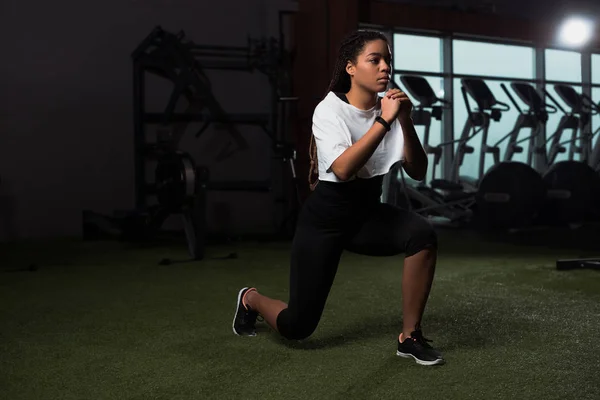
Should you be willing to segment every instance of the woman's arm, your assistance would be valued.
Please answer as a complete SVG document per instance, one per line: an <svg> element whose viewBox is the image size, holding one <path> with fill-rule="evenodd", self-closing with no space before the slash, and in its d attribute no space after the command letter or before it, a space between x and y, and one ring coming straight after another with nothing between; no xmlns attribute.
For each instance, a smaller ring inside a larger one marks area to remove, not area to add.
<svg viewBox="0 0 600 400"><path fill-rule="evenodd" d="M331 165L331 169L340 180L345 181L349 179L357 173L366 163L379 145L386 133L386 128L380 123L375 123L367 132L367 133L363 136L351 146L346 149Z"/></svg>
<svg viewBox="0 0 600 400"><path fill-rule="evenodd" d="M422 181L426 176L428 165L428 157L418 137L411 117L403 116L398 119L403 131L404 141L404 160L402 163L403 168L410 177L418 181Z"/></svg>
<svg viewBox="0 0 600 400"><path fill-rule="evenodd" d="M365 135L351 146L346 149L331 165L331 169L338 178L343 181L349 180L352 177L364 166L373 154L387 133L387 128L381 123L375 122ZM390 125L397 118L401 105L399 98L400 94L399 91L391 90L386 92L381 101L381 117Z"/></svg>

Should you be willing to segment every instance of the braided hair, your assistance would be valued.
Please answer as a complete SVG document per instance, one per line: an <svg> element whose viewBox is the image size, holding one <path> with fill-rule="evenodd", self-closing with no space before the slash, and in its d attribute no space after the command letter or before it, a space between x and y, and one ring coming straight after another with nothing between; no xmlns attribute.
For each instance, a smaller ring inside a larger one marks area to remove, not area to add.
<svg viewBox="0 0 600 400"><path fill-rule="evenodd" d="M382 32L371 30L357 30L346 36L342 41L339 48L338 55L333 71L333 75L325 95L332 91L340 93L347 93L351 87L351 81L350 77L346 71L348 61L355 62L358 56L368 42L375 40L383 40L388 42L387 38ZM318 170L317 149L313 134L311 134L309 149L310 162L309 175L308 179L311 190L314 190L318 182Z"/></svg>

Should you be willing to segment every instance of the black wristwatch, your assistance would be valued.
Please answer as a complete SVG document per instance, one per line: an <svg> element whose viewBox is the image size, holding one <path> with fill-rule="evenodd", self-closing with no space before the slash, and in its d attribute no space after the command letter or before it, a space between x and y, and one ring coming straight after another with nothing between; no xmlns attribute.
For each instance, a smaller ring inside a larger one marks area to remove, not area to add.
<svg viewBox="0 0 600 400"><path fill-rule="evenodd" d="M380 116L377 116L375 120L375 121L380 123L386 128L386 132L391 130L391 125L384 119Z"/></svg>

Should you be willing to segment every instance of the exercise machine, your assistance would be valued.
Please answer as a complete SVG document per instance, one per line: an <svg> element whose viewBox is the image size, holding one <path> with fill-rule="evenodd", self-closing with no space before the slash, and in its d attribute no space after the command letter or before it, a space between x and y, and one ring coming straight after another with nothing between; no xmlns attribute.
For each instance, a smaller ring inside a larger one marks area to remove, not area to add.
<svg viewBox="0 0 600 400"><path fill-rule="evenodd" d="M181 215L191 258L197 260L203 259L206 236L206 208L207 192L215 191L272 193L276 202L288 202L290 213L297 212L299 197L294 165L296 153L287 135L284 118L288 117L297 100L289 95L289 55L278 40L272 38L248 39L247 46L234 47L197 44L187 38L184 32L171 33L158 26L132 51L133 83L135 189L135 209L114 214L105 225L113 228L118 225L126 231L125 236L145 238L154 236L170 215ZM235 153L249 148L248 142L238 129L240 125L256 126L268 136L273 163L280 167L269 179L256 181L217 181L212 178L207 163L196 159L180 145L190 125L195 123L201 126L193 132L195 138L201 137L210 125L218 126L218 135L224 135L225 147L210 150L211 155L219 162ZM269 112L258 114L229 114L219 102L206 72L211 69L253 73L257 72L266 76L269 82L271 102ZM172 91L163 110L159 112L149 112L146 97L149 74L158 77L172 86ZM84 230L98 224L99 215L84 210ZM296 220L290 215L282 215L281 227ZM291 182L296 195L290 195L287 185ZM149 126L157 126L156 135L150 135Z"/></svg>
<svg viewBox="0 0 600 400"><path fill-rule="evenodd" d="M425 216L432 217L441 217L444 221L453 224L462 225L470 221L472 214L471 207L474 201L474 194L463 191L461 186L446 180L436 177L436 171L441 161L446 146L450 146L458 141L443 142L436 145L430 145L430 130L433 119L442 120L443 110L449 108L450 103L437 97L430 85L424 77L412 75L402 75L400 79L405 89L417 103L414 105L412 115L414 126L424 126L424 132L422 144L427 155L433 155L432 175L431 186L424 182L416 182L406 177L400 164L395 165L387 175L384 184L384 194L383 201L392 204L401 206Z"/></svg>
<svg viewBox="0 0 600 400"><path fill-rule="evenodd" d="M531 226L538 215L546 195L545 185L539 173L526 163L514 161L512 156L524 150L518 143L533 140L539 129L539 120L536 116L536 110L531 108L526 113L521 110L512 130L495 144L489 144L488 134L491 121L500 121L503 112L510 110L510 106L497 100L484 80L476 78L462 79L462 86L478 106L472 109L468 97L464 96L465 104L467 108L468 118L462 135L467 136L469 130L479 127L481 131L481 142L478 175L471 183L477 189L475 219L480 227L491 229L517 229ZM519 139L520 132L526 128L531 128L535 131L528 137ZM493 155L493 164L486 172L485 163L487 154ZM500 144L508 139L508 143L502 160ZM513 104L517 104L506 87L501 86ZM454 171L455 178L458 177L458 163Z"/></svg>
<svg viewBox="0 0 600 400"><path fill-rule="evenodd" d="M595 104L579 93L571 86L560 84L556 84L553 89L569 108L568 112L548 91L544 90L545 94L563 114L554 133L546 139L550 144L548 151L548 167L543 176L544 181L548 188L548 193L543 220L547 223L562 225L580 224L597 219L600 215L600 176L590 165L592 158L592 142L594 134L590 132L591 116L599 111ZM556 162L558 154L568 151L564 145L569 145L567 160ZM570 139L562 140L564 132L571 130Z"/></svg>
<svg viewBox="0 0 600 400"><path fill-rule="evenodd" d="M548 155L546 149L546 128L550 113L551 114L557 113L558 109L550 104L546 103L536 88L532 84L521 82L513 82L509 85L523 103L529 108L525 114L503 84L501 86L515 107L520 113L516 126L531 127L532 133L530 137L516 141L512 144L517 146L521 142L529 139L527 158L526 163L535 169L538 173L542 174L548 169ZM509 150L513 148L513 146L509 146ZM527 121L521 122L524 118Z"/></svg>
<svg viewBox="0 0 600 400"><path fill-rule="evenodd" d="M600 174L600 136L596 138L595 144L593 147L590 160L590 165L594 170ZM600 113L600 103L595 103L590 99L589 101L591 106L595 109L596 113ZM600 131L600 126L592 133L592 137L595 137Z"/></svg>

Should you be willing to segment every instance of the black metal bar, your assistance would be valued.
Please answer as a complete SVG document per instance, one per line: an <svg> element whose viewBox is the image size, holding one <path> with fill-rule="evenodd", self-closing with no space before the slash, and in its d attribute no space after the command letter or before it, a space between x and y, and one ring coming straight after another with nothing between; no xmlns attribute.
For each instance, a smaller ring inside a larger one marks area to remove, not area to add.
<svg viewBox="0 0 600 400"><path fill-rule="evenodd" d="M175 84L172 92L162 117L163 121L163 124L167 125L172 119L172 116L179 100L186 87L186 82L180 78Z"/></svg>
<svg viewBox="0 0 600 400"><path fill-rule="evenodd" d="M504 83L503 83L500 85L501 87L515 107L519 112L521 114L523 114L522 110L512 96L506 87Z"/></svg>
<svg viewBox="0 0 600 400"><path fill-rule="evenodd" d="M553 103L566 115L568 115L568 113L566 111L555 99L545 88L542 88L542 90L546 96L548 96Z"/></svg>
<svg viewBox="0 0 600 400"><path fill-rule="evenodd" d="M600 270L600 258L583 258L581 259L564 259L556 261L556 269L559 270L590 269L595 269Z"/></svg>
<svg viewBox="0 0 600 400"><path fill-rule="evenodd" d="M534 139L535 148L540 150L534 152L533 159L533 166L536 171L541 172L546 171L549 165L548 160L548 154L546 149L547 137L547 124L545 120L540 126L538 133ZM534 57L535 75L536 81L533 85L540 95L543 104L545 108L554 106L547 104L543 90L546 84L544 80L545 78L545 55L543 49L539 47L536 47ZM554 108L555 113L558 109Z"/></svg>
<svg viewBox="0 0 600 400"><path fill-rule="evenodd" d="M475 126L475 122L472 116L473 113L472 112L469 101L468 100L468 95L467 95L465 87L462 85L461 86L461 91L463 99L467 109L468 117L470 119L474 126Z"/></svg>
<svg viewBox="0 0 600 400"><path fill-rule="evenodd" d="M450 35L445 35L443 32L434 30L420 29L410 29L394 28L391 33L393 34L397 34L414 35L431 37L442 38ZM361 24L361 26L368 27L376 29L380 29L380 27L376 25L368 24Z"/></svg>
<svg viewBox="0 0 600 400"><path fill-rule="evenodd" d="M444 112L442 115L442 142L449 142L454 140L454 107L452 103L449 103L450 112ZM447 72L452 76L453 72L453 63L454 57L453 52L452 39L447 37L442 40L441 47L443 58L442 62L443 70ZM456 155L454 146L448 146L442 154L442 166L441 177L445 179L450 179L452 167ZM453 95L455 88L453 79L444 79L442 84L444 89L444 97L449 98Z"/></svg>
<svg viewBox="0 0 600 400"><path fill-rule="evenodd" d="M491 44L496 44L523 47L531 48L535 46L535 43L525 40L512 39L498 38L492 38L492 37L470 34L452 33L452 40L458 40L475 42L479 42Z"/></svg>
<svg viewBox="0 0 600 400"><path fill-rule="evenodd" d="M135 60L147 50L153 42L155 42L158 36L163 33L162 29L157 25L151 32L134 50L131 54L131 57Z"/></svg>
<svg viewBox="0 0 600 400"><path fill-rule="evenodd" d="M472 74L459 74L439 72L441 73L412 70L394 69L393 74L404 74L417 75L427 77L452 78L454 79L473 78L477 78L492 81L503 81L518 82L536 84L562 84L576 87L583 85L578 82L563 81L553 80L533 79L498 76L492 76ZM589 85L592 87L600 87L600 83L598 83Z"/></svg>
<svg viewBox="0 0 600 400"><path fill-rule="evenodd" d="M585 99L589 104L586 105L591 111L595 109L596 113L600 113L600 103L596 104L590 96L585 93L582 93L581 95L583 99Z"/></svg>

